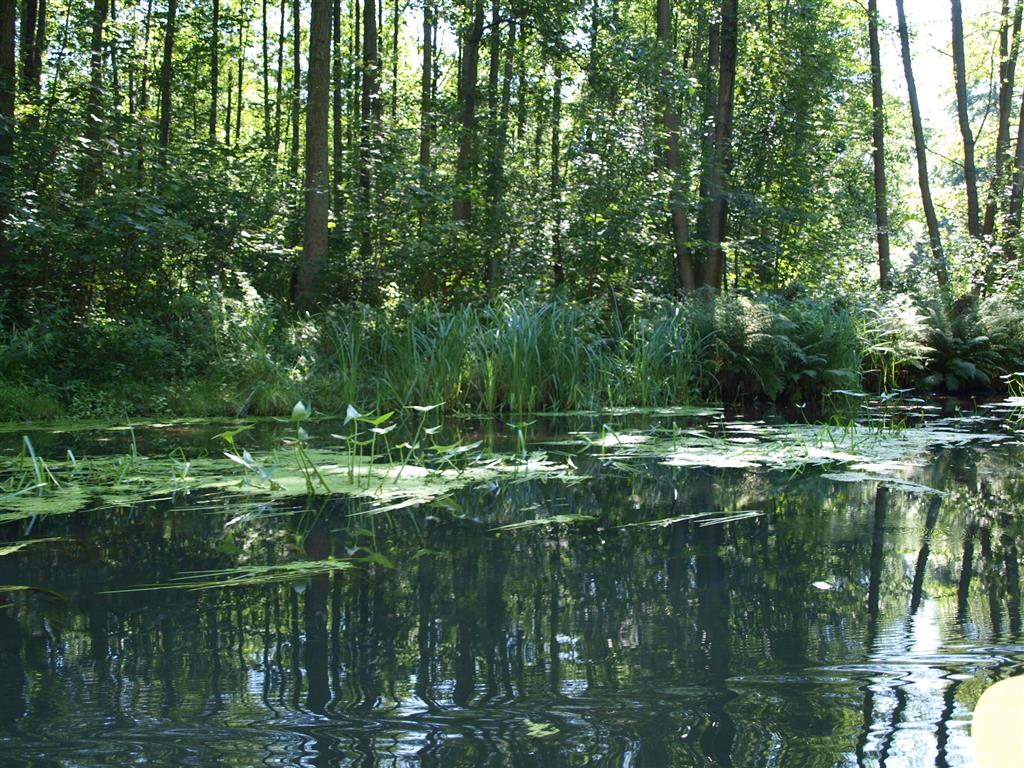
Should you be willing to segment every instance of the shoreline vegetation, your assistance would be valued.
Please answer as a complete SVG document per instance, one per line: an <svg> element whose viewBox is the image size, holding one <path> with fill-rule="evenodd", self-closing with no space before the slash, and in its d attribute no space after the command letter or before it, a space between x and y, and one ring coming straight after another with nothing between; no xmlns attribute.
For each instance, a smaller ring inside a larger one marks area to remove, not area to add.
<svg viewBox="0 0 1024 768"><path fill-rule="evenodd" d="M382 308L355 305L298 318L282 306L262 301L254 292L242 299L186 296L172 304L179 315L117 322L73 322L57 313L0 336L0 410L4 421L131 417L286 416L296 401L311 402L320 413L343 413L350 403L380 412L414 405L443 404L444 412L467 414L541 413L609 408L765 402L794 405L819 404L831 393L882 393L904 388L963 395L1020 391L1024 376L1024 303L1004 293L976 302L907 297L784 298L731 294L631 303L613 295L589 302L522 297L450 309L431 303L396 303Z"/></svg>

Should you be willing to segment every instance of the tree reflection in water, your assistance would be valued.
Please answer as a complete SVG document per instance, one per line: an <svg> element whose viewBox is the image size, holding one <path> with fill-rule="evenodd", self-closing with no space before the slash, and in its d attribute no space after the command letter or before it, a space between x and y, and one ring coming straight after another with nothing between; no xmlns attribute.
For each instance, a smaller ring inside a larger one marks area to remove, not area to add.
<svg viewBox="0 0 1024 768"><path fill-rule="evenodd" d="M5 766L122 765L141 760L163 765L462 766L686 766L966 764L968 714L988 681L1022 671L1020 551L1024 490L1019 482L1020 448L988 448L985 453L962 447L934 453L920 480L946 493L927 495L865 483L834 483L811 471L796 475L644 465L642 472L623 473L594 464L590 482L574 485L529 480L461 492L439 504L376 517L354 516L352 502L336 499L313 509L275 507L229 529L233 547L222 546L231 503L208 497L216 512L162 502L39 521L34 535L67 537L67 541L0 560L0 583L29 583L65 594L17 593L0 613L0 760ZM167 590L105 594L106 590L166 581L181 572L305 558L367 557L357 568L293 582L218 590ZM722 525L620 526L694 512L754 508L765 515ZM588 514L599 508L601 521L497 533L492 528L541 514Z"/></svg>

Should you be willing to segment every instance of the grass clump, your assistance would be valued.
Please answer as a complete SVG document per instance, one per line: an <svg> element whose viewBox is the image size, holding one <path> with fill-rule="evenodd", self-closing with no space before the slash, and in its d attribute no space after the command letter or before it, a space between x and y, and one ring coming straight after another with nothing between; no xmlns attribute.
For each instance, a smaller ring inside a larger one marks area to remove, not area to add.
<svg viewBox="0 0 1024 768"><path fill-rule="evenodd" d="M981 301L906 296L821 299L699 294L677 301L628 301L614 296L586 303L522 296L455 308L395 301L384 307L352 305L301 318L250 291L250 296L178 301L169 315L122 323L96 317L74 319L58 312L28 328L8 330L0 338L0 402L5 420L51 419L63 416L121 418L127 415L286 415L295 401L312 399L320 413L342 413L350 402L380 413L416 404L442 403L447 411L496 414L752 401L814 403L836 390L917 388L958 392L1005 390L1008 374L1024 369L1024 310L1015 298L1001 294Z"/></svg>

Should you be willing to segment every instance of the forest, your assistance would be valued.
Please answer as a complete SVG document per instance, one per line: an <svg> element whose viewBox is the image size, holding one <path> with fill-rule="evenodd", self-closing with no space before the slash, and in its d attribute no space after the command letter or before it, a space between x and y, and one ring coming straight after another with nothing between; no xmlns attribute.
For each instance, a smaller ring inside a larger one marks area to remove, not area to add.
<svg viewBox="0 0 1024 768"><path fill-rule="evenodd" d="M0 0L0 767L294 768L1002 768L1020 763L1024 702L1024 0Z"/></svg>
<svg viewBox="0 0 1024 768"><path fill-rule="evenodd" d="M1024 367L1024 283L1020 276L1024 117L1016 77L1024 3L979 3L966 18L955 0L945 21L942 123L918 99L914 55L917 31L903 4L831 0L274 0L0 0L0 409L7 420L126 415L286 415L298 398L336 414L352 403L386 406L441 402L455 412L515 412L738 401L818 402L830 392L908 388L971 394L1012 389Z"/></svg>

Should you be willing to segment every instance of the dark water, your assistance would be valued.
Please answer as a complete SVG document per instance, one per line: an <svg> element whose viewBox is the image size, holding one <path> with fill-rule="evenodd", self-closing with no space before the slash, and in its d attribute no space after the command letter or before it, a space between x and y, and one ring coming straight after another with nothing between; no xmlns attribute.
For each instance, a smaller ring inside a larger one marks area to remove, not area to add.
<svg viewBox="0 0 1024 768"><path fill-rule="evenodd" d="M64 539L0 559L0 584L27 584L55 591L10 594L0 612L0 766L452 766L938 766L971 764L969 722L979 695L994 680L1024 673L1020 573L1024 540L1024 449L1018 436L1001 444L936 450L920 468L918 480L946 492L942 497L823 479L819 469L796 473L668 467L652 462L621 468L592 457L584 468L591 478L578 484L533 480L466 490L440 504L376 517L352 517L352 501L276 504L226 528L236 509L211 495L37 520L31 536ZM350 554L369 549L390 560L292 583L197 591L175 590L104 594L108 590L166 581L184 571ZM618 526L722 508L760 509L765 515L722 525ZM536 517L538 513L598 515L602 522L495 534L493 526ZM197 432L139 434L140 446L198 441ZM49 437L49 444L100 448L96 433ZM16 540L24 524L0 528L0 540Z"/></svg>

